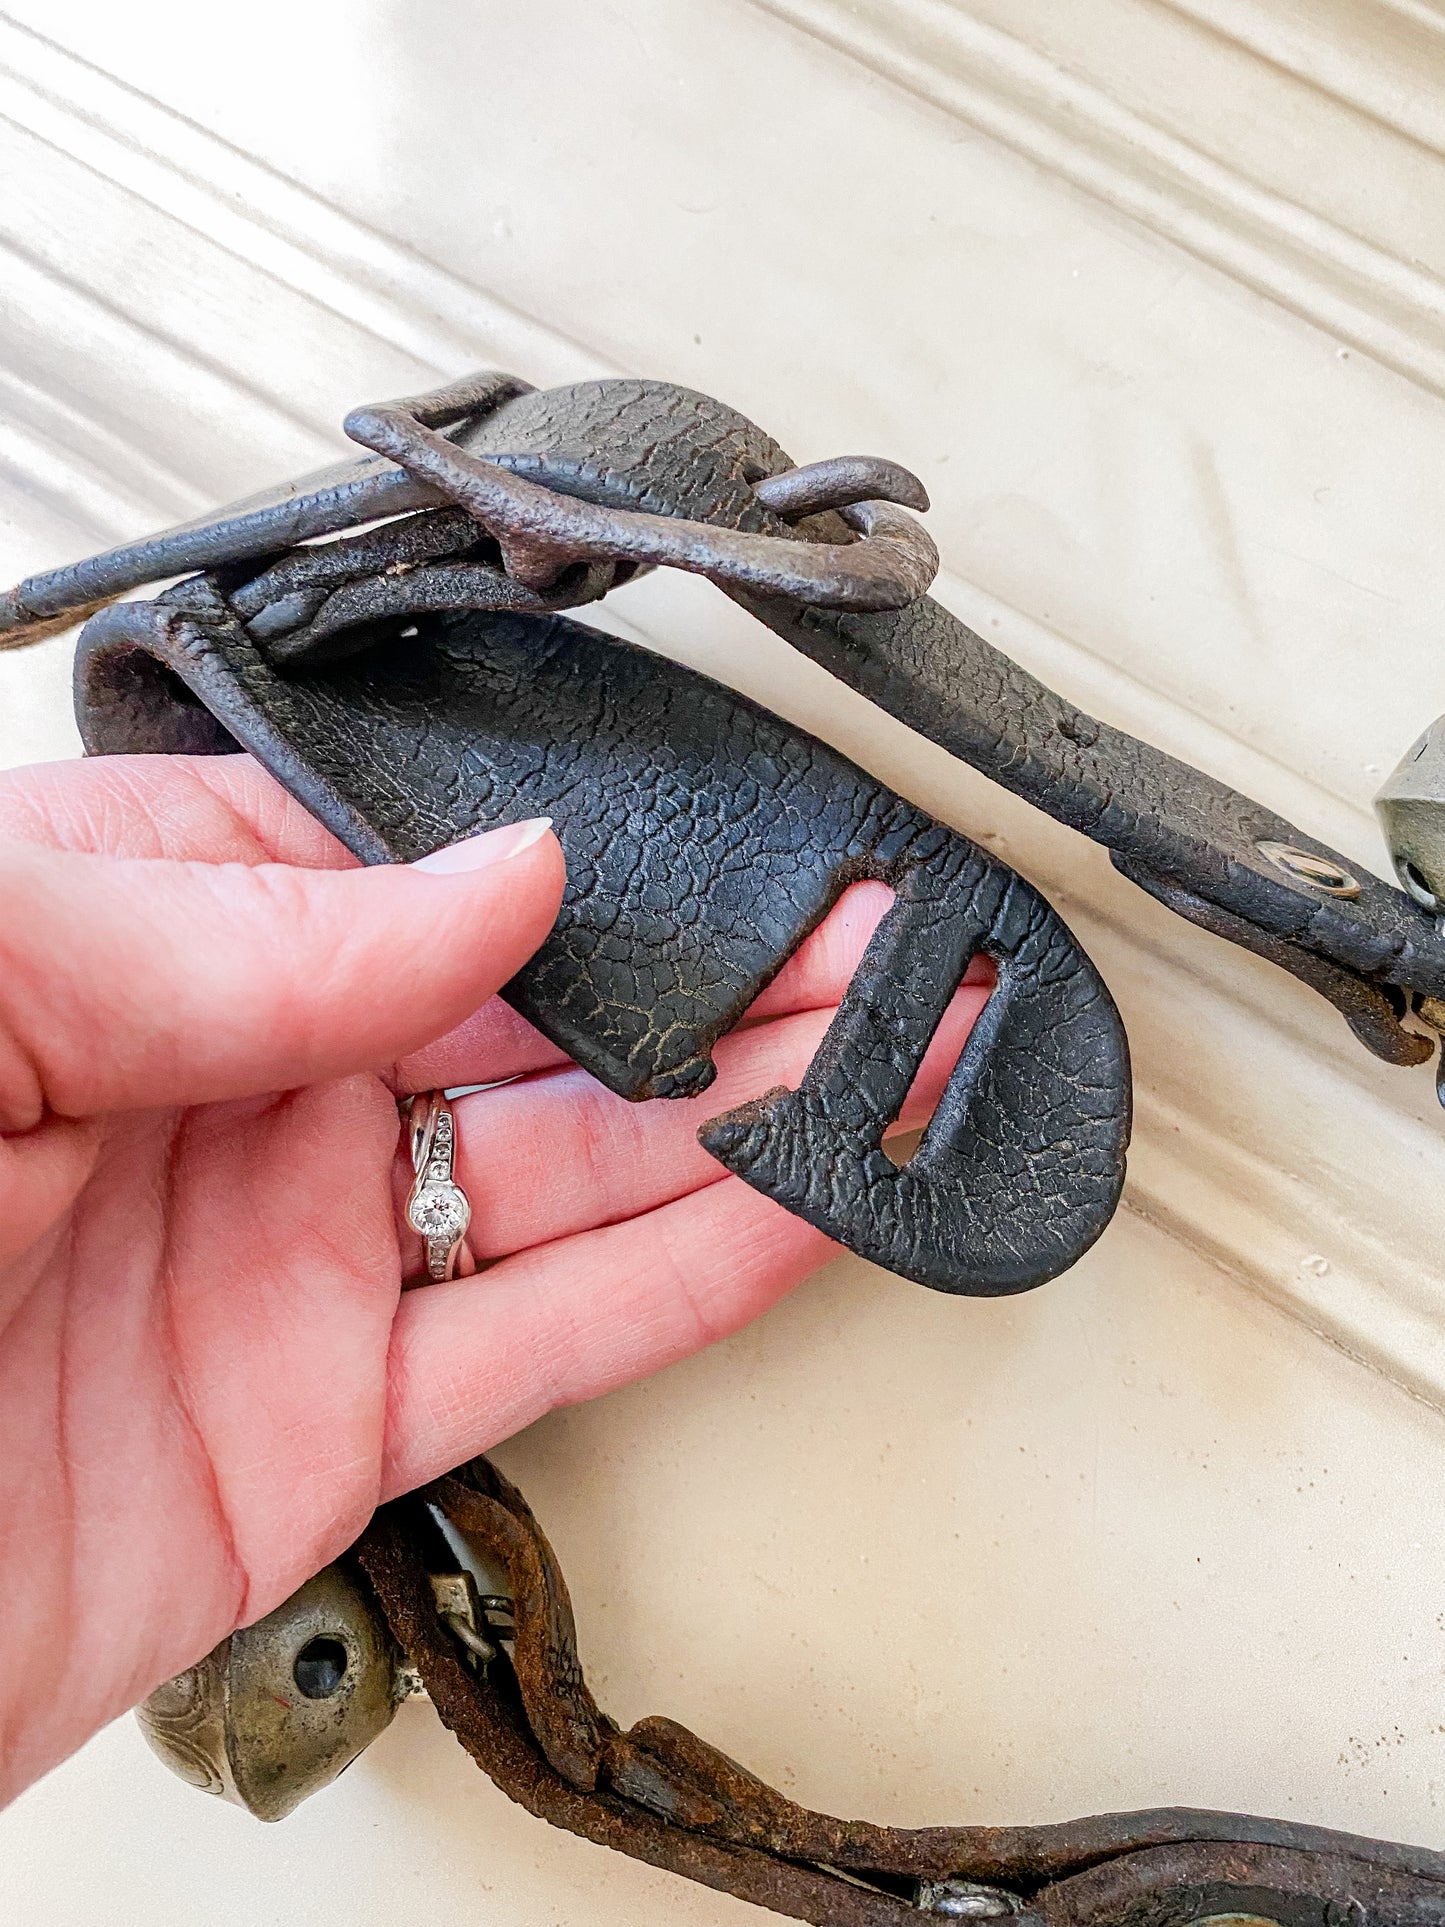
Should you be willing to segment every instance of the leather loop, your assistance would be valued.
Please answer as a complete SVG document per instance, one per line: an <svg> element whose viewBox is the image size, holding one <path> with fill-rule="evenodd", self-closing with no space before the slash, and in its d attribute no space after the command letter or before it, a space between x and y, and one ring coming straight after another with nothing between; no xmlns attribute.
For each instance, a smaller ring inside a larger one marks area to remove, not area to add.
<svg viewBox="0 0 1445 1927"><path fill-rule="evenodd" d="M839 1236L839 1195L866 1201L866 1209L847 1214L849 1248L895 1271L907 1250L907 1276L941 1290L993 1296L1024 1290L1068 1268L1102 1229L1117 1200L1128 1133L1126 1045L1111 1000L1055 915L1029 887L954 839L909 854L880 872L897 887L899 900L880 926L798 1091L775 1091L704 1125L699 1140L729 1169L832 1236ZM976 953L996 963L998 979L918 1147L900 1168L882 1147L950 996ZM1069 1091L1067 1132L1060 1130L1059 1093Z"/></svg>

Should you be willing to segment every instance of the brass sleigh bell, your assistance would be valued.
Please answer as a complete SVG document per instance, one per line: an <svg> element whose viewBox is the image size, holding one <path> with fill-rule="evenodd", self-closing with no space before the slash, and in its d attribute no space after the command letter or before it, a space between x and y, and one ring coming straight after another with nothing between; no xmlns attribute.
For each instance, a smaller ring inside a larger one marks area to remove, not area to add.
<svg viewBox="0 0 1445 1927"><path fill-rule="evenodd" d="M1375 805L1399 880L1407 892L1430 913L1445 914L1445 717L1439 718L1418 738L1376 795Z"/></svg>
<svg viewBox="0 0 1445 1927"><path fill-rule="evenodd" d="M280 1820L304 1799L337 1777L390 1723L398 1702L418 1690L373 1599L348 1561L325 1568L267 1617L232 1634L195 1666L157 1688L136 1712L150 1747L187 1783L238 1804L262 1820Z"/></svg>

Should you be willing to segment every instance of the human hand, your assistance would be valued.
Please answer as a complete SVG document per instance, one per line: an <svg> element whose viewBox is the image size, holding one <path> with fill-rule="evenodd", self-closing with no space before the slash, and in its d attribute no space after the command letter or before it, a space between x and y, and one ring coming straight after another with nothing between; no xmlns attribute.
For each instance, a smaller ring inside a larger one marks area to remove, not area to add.
<svg viewBox="0 0 1445 1927"><path fill-rule="evenodd" d="M0 1803L234 1628L262 1616L355 1538L378 1503L441 1472L547 1412L647 1374L735 1330L835 1253L830 1241L726 1173L695 1142L698 1123L770 1087L798 1082L889 895L880 885L856 885L716 1052L719 1080L701 1099L632 1106L606 1092L494 996L552 927L564 879L556 838L503 829L450 853L465 869L364 869L247 757L102 759L0 775ZM516 1079L457 1102L458 1177L471 1198L478 1276L402 1293L422 1258L400 1211L411 1169L399 1159L398 1093ZM924 1121L988 992L982 969L959 992L929 1051L899 1128Z"/></svg>

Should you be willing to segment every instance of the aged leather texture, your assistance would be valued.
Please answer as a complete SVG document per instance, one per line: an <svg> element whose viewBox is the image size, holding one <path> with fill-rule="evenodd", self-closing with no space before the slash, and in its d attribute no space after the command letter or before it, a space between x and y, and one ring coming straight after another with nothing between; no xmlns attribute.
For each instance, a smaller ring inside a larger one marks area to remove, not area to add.
<svg viewBox="0 0 1445 1927"><path fill-rule="evenodd" d="M1260 804L1073 708L916 589L937 556L888 509L923 493L897 466L860 456L797 471L779 445L731 407L668 383L610 380L537 394L509 376L480 375L429 396L357 411L347 428L373 454L238 511L22 584L0 599L0 644L181 568L209 568L151 603L107 607L88 623L77 658L78 713L91 751L252 752L366 861L407 860L486 825L550 813L567 852L569 883L557 929L504 994L608 1087L634 1099L694 1094L712 1080L711 1049L853 879L880 877L897 893L798 1092L771 1091L704 1127L701 1140L731 1170L868 1258L938 1289L987 1294L1021 1290L1063 1270L1097 1237L1118 1202L1129 1124L1128 1047L1107 990L1056 915L1020 877L826 748L720 686L560 617L658 561L711 576L780 636L892 714L1110 851L1122 872L1181 916L1288 969L1335 1004L1368 1047L1397 1064L1428 1058L1434 1042L1401 1022L1445 993L1443 926L1401 891L1358 871L1333 893L1270 858L1273 843L1347 873L1353 866ZM1163 1809L1040 1827L891 1829L810 1812L668 1719L618 1729L586 1688L562 1574L519 1493L480 1461L377 1514L358 1550L387 1620L444 1720L501 1788L553 1824L820 1926L893 1927L924 1913L1062 1927L1158 1927L1251 1916L1293 1927L1445 1927L1445 1856L1259 1817ZM999 980L919 1149L899 1166L882 1147L942 1011L974 953L994 959ZM438 1512L505 1572L511 1614L479 1667L440 1617L428 1575L453 1568ZM360 529L318 550L297 543Z"/></svg>
<svg viewBox="0 0 1445 1927"><path fill-rule="evenodd" d="M800 1805L676 1722L653 1716L623 1730L596 1704L580 1665L571 1602L553 1551L520 1492L488 1460L480 1459L377 1513L357 1549L394 1637L418 1669L439 1716L503 1793L555 1826L767 1908L827 1927L905 1927L931 1915L1040 1927L1189 1927L1189 1922L1259 1920L1285 1927L1440 1927L1445 1921L1445 1854L1288 1821L1182 1808L1099 1815L1046 1825L897 1827L835 1818ZM427 1574L456 1565L437 1530L435 1508L504 1580L511 1608L509 1647L479 1669L438 1616Z"/></svg>
<svg viewBox="0 0 1445 1927"><path fill-rule="evenodd" d="M1361 1040L1391 1062L1423 1062L1434 1044L1400 1027L1404 991L1445 996L1445 933L1402 891L1364 872L1281 817L1206 774L1081 712L986 642L931 597L921 596L901 610L863 614L738 593L737 599L780 636L881 707L1036 806L1108 847L1125 873L1184 915L1292 970L1339 1006ZM662 382L611 380L519 395L480 420L460 442L472 452L583 499L787 536L798 532L760 503L751 483L792 466L780 445L734 409L709 397ZM1342 865L1362 886L1354 899L1331 898L1293 880L1263 856L1258 845L1272 839ZM820 517L803 526L822 539L846 539L835 517Z"/></svg>
<svg viewBox="0 0 1445 1927"><path fill-rule="evenodd" d="M559 617L489 614L393 616L348 658L281 674L240 621L216 578L193 577L154 602L117 604L89 622L77 656L77 712L91 753L249 750L365 861L406 861L491 824L551 814L567 858L567 892L555 932L503 994L607 1087L633 1099L694 1095L713 1081L710 1051L853 880L880 878L897 892L798 1091L772 1091L706 1125L701 1142L730 1170L864 1257L936 1289L987 1295L1027 1289L1064 1270L1098 1237L1118 1202L1130 1116L1129 1054L1119 1017L1093 966L1040 895L995 858L895 795L824 745L698 674ZM919 1148L900 1169L882 1147L940 1016L976 952L992 958L999 977Z"/></svg>
<svg viewBox="0 0 1445 1927"><path fill-rule="evenodd" d="M926 595L866 610L758 592L772 538L780 555L848 554L864 511L817 509L842 470L917 483L873 459L797 471L780 445L731 407L668 383L612 380L538 392L509 377L477 375L429 397L357 411L347 425L374 453L260 515L159 539L24 588L34 608L164 568L186 543L235 560L146 606L110 608L92 619L81 647L81 724L91 747L250 748L368 860L394 860L520 812L557 816L573 878L559 931L508 992L529 1017L611 1087L632 1098L693 1094L711 1079L710 1047L854 877L883 877L898 896L800 1090L768 1094L707 1126L702 1141L729 1168L867 1257L941 1289L1002 1293L1052 1277L1091 1243L1116 1203L1128 1130L1127 1055L1117 1017L1091 967L1037 895L972 844L929 821L826 749L714 685L544 613L595 599L658 554L714 577L780 636L921 732L1109 849L1122 872L1181 915L1289 970L1335 1004L1367 1047L1396 1064L1430 1057L1434 1041L1404 1022L1420 998L1445 996L1445 935L1408 895L1364 874L1344 897L1309 886L1269 857L1270 843L1349 866L1269 810L1063 702ZM919 1150L900 1170L881 1147L932 1029L974 950L996 960L1000 981ZM402 513L323 547L296 547L295 528L335 528L337 502ZM176 672L168 686L138 664L147 652ZM880 567L909 548L894 520Z"/></svg>
<svg viewBox="0 0 1445 1927"><path fill-rule="evenodd" d="M889 712L1109 850L1123 873L1181 916L1288 969L1335 1004L1368 1047L1394 1063L1422 1062L1434 1043L1401 1021L1445 993L1443 928L1405 894L1365 874L1316 888L1268 854L1273 843L1348 873L1345 859L1227 786L1076 710L917 590L937 555L888 508L923 494L897 466L860 456L797 471L777 443L724 403L665 383L615 380L538 393L509 377L477 375L429 396L357 411L347 429L372 455L224 517L22 583L0 601L0 642L181 568L209 568L151 603L107 607L88 623L77 658L78 713L91 751L252 752L366 861L407 860L489 824L549 813L567 851L569 883L557 929L504 994L608 1087L634 1099L696 1094L712 1080L711 1049L852 880L882 878L897 893L798 1092L771 1091L704 1126L701 1140L730 1170L865 1256L941 1290L989 1294L1023 1289L1063 1270L1097 1237L1118 1202L1129 1125L1128 1047L1107 990L1058 918L1022 878L825 747L716 684L559 616L659 561L711 576L780 636ZM926 1913L1059 1927L1174 1927L1204 1918L1262 1917L1287 1927L1445 1927L1445 1856L1264 1818L1164 1809L1041 1827L889 1829L808 1811L670 1720L618 1729L586 1688L562 1576L523 1499L480 1461L379 1513L358 1550L387 1619L445 1721L505 1792L561 1827L820 1926L890 1927ZM999 979L918 1151L897 1165L882 1143L969 958L993 958ZM439 1617L428 1574L449 1566L437 1511L505 1571L512 1620L488 1627L503 1650L478 1668Z"/></svg>

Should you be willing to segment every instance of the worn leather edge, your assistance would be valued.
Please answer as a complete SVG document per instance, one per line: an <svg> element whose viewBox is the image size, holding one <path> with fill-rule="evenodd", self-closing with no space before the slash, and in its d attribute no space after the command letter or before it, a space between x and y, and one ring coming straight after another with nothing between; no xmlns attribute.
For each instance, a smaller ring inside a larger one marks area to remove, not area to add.
<svg viewBox="0 0 1445 1927"><path fill-rule="evenodd" d="M1318 1906L1330 1922L1339 1907L1362 1927L1445 1920L1445 1853L1275 1819L1178 1808L1101 1815L1041 1826L895 1828L835 1819L797 1805L672 1721L649 1717L623 1732L596 1707L579 1666L570 1599L551 1548L520 1492L483 1458L378 1513L357 1549L394 1634L420 1672L441 1718L503 1792L552 1824L777 1911L837 1927L898 1927L917 1920L917 1883L961 1878L1001 1892L1015 1920L1058 1923L1175 1921L1207 1912L1255 1912L1303 1927ZM432 1507L509 1578L517 1633L512 1655L476 1672L438 1620L425 1574Z"/></svg>

